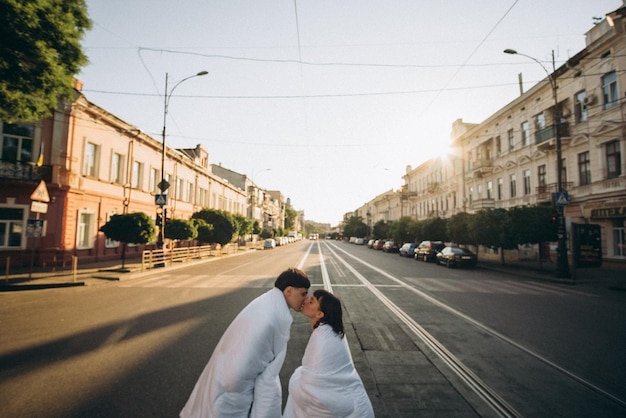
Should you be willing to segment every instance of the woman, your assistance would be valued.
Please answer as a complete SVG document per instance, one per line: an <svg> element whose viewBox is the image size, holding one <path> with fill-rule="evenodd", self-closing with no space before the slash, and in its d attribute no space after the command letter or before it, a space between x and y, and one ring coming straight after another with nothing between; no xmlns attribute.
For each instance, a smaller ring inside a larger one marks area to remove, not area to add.
<svg viewBox="0 0 626 418"><path fill-rule="evenodd" d="M374 417L373 409L362 382L352 363L344 335L341 301L331 293L321 289L316 291L305 303L301 311L310 321L313 331L304 353L302 365L296 369L289 382L289 395L283 415L284 418L299 417L351 417L365 418Z"/></svg>

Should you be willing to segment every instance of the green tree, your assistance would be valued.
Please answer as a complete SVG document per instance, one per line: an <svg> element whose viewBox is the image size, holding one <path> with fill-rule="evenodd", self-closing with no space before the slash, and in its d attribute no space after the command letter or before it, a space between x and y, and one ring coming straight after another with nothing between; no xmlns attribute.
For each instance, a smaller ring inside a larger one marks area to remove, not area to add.
<svg viewBox="0 0 626 418"><path fill-rule="evenodd" d="M84 34L91 26L84 0L40 0L34 1L12 0L2 0L0 4L0 37L2 44L0 51L0 119L10 122L20 120L33 121L50 116L58 104L59 99L73 97L73 78L88 61L79 43Z"/></svg>
<svg viewBox="0 0 626 418"><path fill-rule="evenodd" d="M178 241L183 240L187 240L194 239L198 236L198 231L192 222L186 220L178 219L171 219L169 222L165 223L164 230L164 234L165 238L167 238Z"/></svg>
<svg viewBox="0 0 626 418"><path fill-rule="evenodd" d="M151 217L144 213L133 213L127 214L113 215L106 224L99 229L108 238L112 240L122 242L123 246L122 251L122 268L125 268L126 248L128 243L139 244L144 244L153 240L155 236L156 230L155 224Z"/></svg>
<svg viewBox="0 0 626 418"><path fill-rule="evenodd" d="M510 217L510 233L517 244L538 244L544 242L553 242L557 241L558 224L550 219L554 214L554 208L545 206L520 206L509 209Z"/></svg>
<svg viewBox="0 0 626 418"><path fill-rule="evenodd" d="M285 230L290 231L294 230L295 228L297 216L297 211L294 209L289 205L288 204L285 208Z"/></svg>
<svg viewBox="0 0 626 418"><path fill-rule="evenodd" d="M193 219L203 219L207 224L212 225L212 231L203 230L202 237L202 242L218 243L222 245L225 245L233 241L236 236L237 230L237 226L230 213L222 210L210 209L203 209L191 215ZM198 238L200 239L200 229Z"/></svg>
<svg viewBox="0 0 626 418"><path fill-rule="evenodd" d="M352 215L344 224L343 232L345 237L365 237L367 234L367 225L365 224L360 216L356 216Z"/></svg>
<svg viewBox="0 0 626 418"><path fill-rule="evenodd" d="M237 231L236 235L241 238L253 233L253 221L250 219L240 214L233 214L232 216L237 226Z"/></svg>
<svg viewBox="0 0 626 418"><path fill-rule="evenodd" d="M383 220L379 220L374 224L373 229L373 235L375 239L384 239L388 237L389 229L389 225Z"/></svg>
<svg viewBox="0 0 626 418"><path fill-rule="evenodd" d="M436 217L438 218L433 218L427 219L423 221L422 229L423 239L427 240L448 241L448 236L446 228L447 220L442 218Z"/></svg>
<svg viewBox="0 0 626 418"><path fill-rule="evenodd" d="M471 224L473 215L466 212L461 212L449 217L446 226L446 234L450 240L458 244L476 244L476 241L472 235L469 226Z"/></svg>
<svg viewBox="0 0 626 418"><path fill-rule="evenodd" d="M406 242L415 242L416 237L413 233L415 230L414 226L415 222L412 218L405 216L396 221L392 222L389 226L389 235L394 241L400 245Z"/></svg>
<svg viewBox="0 0 626 418"><path fill-rule="evenodd" d="M498 208L496 209L482 209L474 215L470 223L470 227L471 233L475 239L475 243L488 247L496 248L500 249L501 258L501 262L504 263L504 249L516 248L515 241L509 230L510 220L509 213L504 209Z"/></svg>
<svg viewBox="0 0 626 418"><path fill-rule="evenodd" d="M199 218L191 218L190 221L197 231L197 239L200 243L207 244L212 242L213 236L213 225L209 224L204 220Z"/></svg>

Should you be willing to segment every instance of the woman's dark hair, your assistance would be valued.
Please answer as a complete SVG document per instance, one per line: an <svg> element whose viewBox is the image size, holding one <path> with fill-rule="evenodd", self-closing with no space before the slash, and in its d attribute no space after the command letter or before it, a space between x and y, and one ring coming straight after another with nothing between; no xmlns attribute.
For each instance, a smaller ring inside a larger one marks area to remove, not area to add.
<svg viewBox="0 0 626 418"><path fill-rule="evenodd" d="M275 287L283 291L290 286L296 288L303 288L310 289L310 280L305 272L299 269L295 268L288 268L279 275L274 284Z"/></svg>
<svg viewBox="0 0 626 418"><path fill-rule="evenodd" d="M342 310L341 301L331 293L322 289L314 290L313 296L319 301L320 306L320 310L324 313L324 317L315 325L315 328L321 324L329 324L332 328L342 339L344 335L344 329L342 317Z"/></svg>

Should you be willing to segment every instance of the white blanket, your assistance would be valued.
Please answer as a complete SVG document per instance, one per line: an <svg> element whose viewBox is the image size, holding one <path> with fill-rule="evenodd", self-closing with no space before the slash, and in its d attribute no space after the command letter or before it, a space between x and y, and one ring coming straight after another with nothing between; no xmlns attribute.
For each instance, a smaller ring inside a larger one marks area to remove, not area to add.
<svg viewBox="0 0 626 418"><path fill-rule="evenodd" d="M313 331L305 351L302 362L302 366L298 367L290 378L288 400L283 414L283 418L320 417L342 417L365 418L374 417L372 406L361 380L351 361L346 343L332 329L329 325L321 325Z"/></svg>
<svg viewBox="0 0 626 418"><path fill-rule="evenodd" d="M282 397L279 373L284 361L293 319L283 294L279 289L273 288L253 301L241 311L224 333L194 388L187 403L179 415L183 417L268 417L275 418L281 416Z"/></svg>

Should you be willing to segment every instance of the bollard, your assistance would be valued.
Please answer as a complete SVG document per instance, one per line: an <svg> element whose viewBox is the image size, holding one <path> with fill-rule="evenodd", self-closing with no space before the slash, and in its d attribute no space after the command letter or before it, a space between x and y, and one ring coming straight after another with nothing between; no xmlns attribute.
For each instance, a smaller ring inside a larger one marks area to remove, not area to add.
<svg viewBox="0 0 626 418"><path fill-rule="evenodd" d="M77 271L78 257L76 256L72 256L72 263L73 277L73 281L76 282L77 275Z"/></svg>

